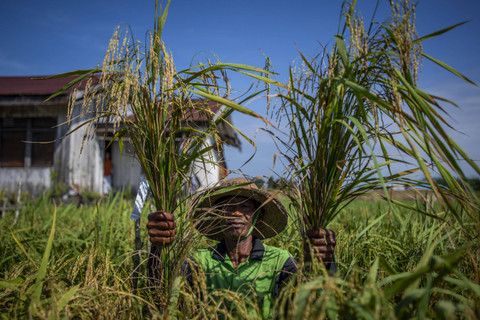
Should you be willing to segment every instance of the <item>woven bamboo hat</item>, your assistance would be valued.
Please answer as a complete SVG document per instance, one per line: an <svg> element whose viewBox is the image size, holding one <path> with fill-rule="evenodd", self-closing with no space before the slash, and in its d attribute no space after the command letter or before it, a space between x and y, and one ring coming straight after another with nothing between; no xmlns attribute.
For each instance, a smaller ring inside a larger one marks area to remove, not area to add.
<svg viewBox="0 0 480 320"><path fill-rule="evenodd" d="M236 178L223 181L219 186L208 189L197 197L196 201L198 202L194 214L194 218L196 221L196 227L199 232L211 239L219 241L223 239L222 226L221 228L222 214L218 208L218 204L219 200L225 197L235 196L244 197L255 201L258 205L259 215L253 231L252 235L260 239L270 238L280 233L285 227L287 223L287 212L283 205L272 195L259 189L254 183L247 179L243 178Z"/></svg>

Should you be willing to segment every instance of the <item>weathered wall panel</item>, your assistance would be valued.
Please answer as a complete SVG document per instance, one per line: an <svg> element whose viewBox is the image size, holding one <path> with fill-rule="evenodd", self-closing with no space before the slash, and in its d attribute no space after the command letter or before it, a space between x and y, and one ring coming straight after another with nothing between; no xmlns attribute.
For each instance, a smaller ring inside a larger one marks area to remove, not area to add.
<svg viewBox="0 0 480 320"><path fill-rule="evenodd" d="M199 159L195 161L193 166L192 187L191 191L200 190L215 186L219 182L220 178L220 173L218 163L219 159L215 151L213 150L203 155L203 158ZM208 137L203 145L206 147L214 146L215 142L212 137Z"/></svg>
<svg viewBox="0 0 480 320"><path fill-rule="evenodd" d="M112 145L113 180L113 187L118 190L120 190L131 186L132 192L136 193L140 180L142 173L142 169L140 163L136 159L132 150L128 144L124 144L123 151L123 155L120 151L120 148L118 142L114 142Z"/></svg>
<svg viewBox="0 0 480 320"><path fill-rule="evenodd" d="M51 167L38 168L34 167L32 168L1 168L0 173L1 188L7 189L9 194L16 194L18 191L20 183L22 184L21 189L22 193L28 191L31 195L36 196L40 195L51 186Z"/></svg>

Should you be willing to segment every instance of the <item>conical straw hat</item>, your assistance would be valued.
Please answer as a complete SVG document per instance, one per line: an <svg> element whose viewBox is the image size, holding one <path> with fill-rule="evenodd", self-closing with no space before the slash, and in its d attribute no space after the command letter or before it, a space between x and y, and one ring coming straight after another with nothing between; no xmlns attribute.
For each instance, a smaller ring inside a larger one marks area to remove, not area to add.
<svg viewBox="0 0 480 320"><path fill-rule="evenodd" d="M287 212L283 205L272 195L259 189L254 183L247 179L243 178L236 178L223 181L219 186L207 190L198 196L196 200L198 203L195 209L194 218L196 221L196 228L204 235L211 239L219 241L223 239L223 235L221 225L222 217L221 213L216 205L221 198L232 196L241 196L256 201L259 205L260 214L254 228L252 235L260 239L264 239L272 237L280 233L285 227L287 223Z"/></svg>

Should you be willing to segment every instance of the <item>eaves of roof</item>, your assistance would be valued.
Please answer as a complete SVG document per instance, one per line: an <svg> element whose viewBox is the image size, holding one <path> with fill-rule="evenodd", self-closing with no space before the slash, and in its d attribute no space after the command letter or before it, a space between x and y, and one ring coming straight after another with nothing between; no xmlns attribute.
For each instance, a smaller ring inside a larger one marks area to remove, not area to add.
<svg viewBox="0 0 480 320"><path fill-rule="evenodd" d="M46 76L5 76L0 78L0 96L49 96L57 91L76 78L75 76L60 78L39 80ZM71 89L64 91L64 95L68 94L73 90ZM80 83L80 88L85 85L86 81Z"/></svg>

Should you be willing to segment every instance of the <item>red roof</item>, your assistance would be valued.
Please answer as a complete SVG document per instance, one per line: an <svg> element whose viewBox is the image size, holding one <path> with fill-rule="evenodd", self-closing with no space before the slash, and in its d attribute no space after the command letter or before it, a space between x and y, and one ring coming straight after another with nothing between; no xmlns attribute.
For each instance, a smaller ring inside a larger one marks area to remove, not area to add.
<svg viewBox="0 0 480 320"><path fill-rule="evenodd" d="M205 111L205 109L209 108L211 112L215 114L219 111L222 105L219 103L213 101L200 99L192 99L192 102L195 107L195 110L190 111L191 113L190 114L185 116L185 118L187 118L191 121L208 121L209 118L213 116L212 114Z"/></svg>
<svg viewBox="0 0 480 320"><path fill-rule="evenodd" d="M64 86L75 78L75 76L68 77L64 78L59 78L43 80L36 80L33 78L41 78L45 76L8 76L6 77L0 77L0 95L50 95L56 92ZM72 90L68 90L67 93L68 93Z"/></svg>
<svg viewBox="0 0 480 320"><path fill-rule="evenodd" d="M208 121L216 114L220 111L222 104L213 101L202 99L192 99L192 103L194 107L194 110L190 110L187 114L183 115L183 119L187 121L197 122L201 122ZM235 147L241 150L241 143L236 133L231 126L224 123L220 121L219 128L220 135L225 142L226 143ZM134 115L130 115L128 118L130 121L135 119ZM231 123L231 116L228 116L227 121ZM171 113L171 105L169 107L168 113Z"/></svg>
<svg viewBox="0 0 480 320"><path fill-rule="evenodd" d="M189 110L189 112L183 116L184 119L188 119L188 121L207 121L215 114L219 111L222 106L221 104L213 101L202 99L192 99L192 103L194 106L194 110ZM130 120L134 120L134 115L131 115L127 118ZM172 113L171 112L171 106L169 106L168 114ZM211 111L207 111L208 108Z"/></svg>

